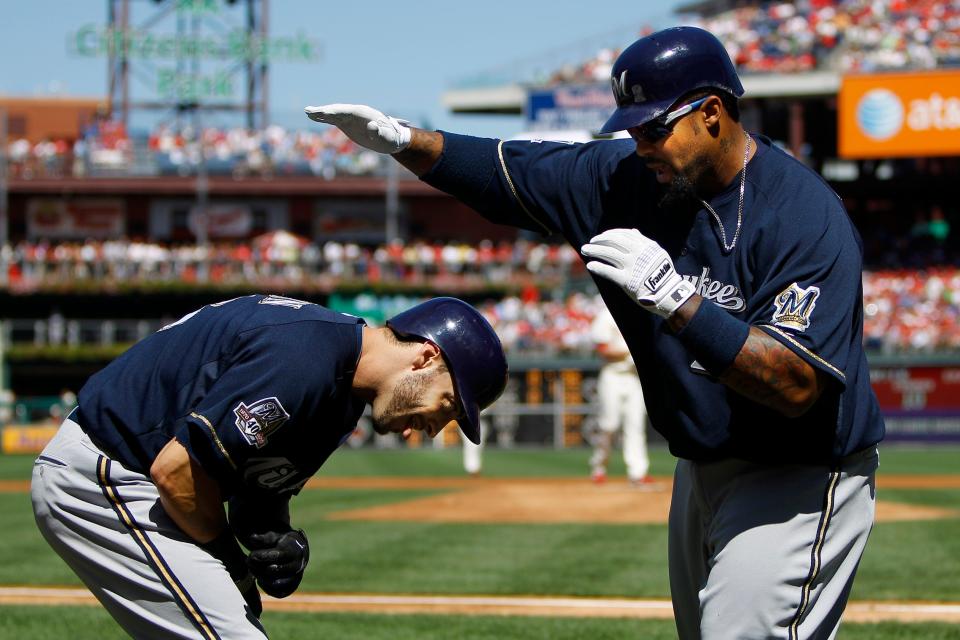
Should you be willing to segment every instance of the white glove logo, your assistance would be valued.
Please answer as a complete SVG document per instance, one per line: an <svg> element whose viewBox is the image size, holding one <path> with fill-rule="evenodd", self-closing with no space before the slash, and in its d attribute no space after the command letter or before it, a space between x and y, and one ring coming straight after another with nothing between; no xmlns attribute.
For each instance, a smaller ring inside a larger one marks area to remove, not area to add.
<svg viewBox="0 0 960 640"><path fill-rule="evenodd" d="M669 260L665 260L661 265L659 270L657 272L647 279L646 284L648 289L652 292L657 292L659 285L668 274L673 271L673 265Z"/></svg>

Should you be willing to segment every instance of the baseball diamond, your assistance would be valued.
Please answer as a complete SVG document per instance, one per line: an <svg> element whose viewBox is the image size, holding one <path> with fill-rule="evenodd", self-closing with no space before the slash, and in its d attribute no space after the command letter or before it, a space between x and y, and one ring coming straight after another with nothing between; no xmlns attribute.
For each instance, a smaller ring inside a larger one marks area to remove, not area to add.
<svg viewBox="0 0 960 640"><path fill-rule="evenodd" d="M35 0L4 4L0 95L0 548L0 640L230 639L709 640L960 640L960 198L960 0L713 0L427 3L236 0Z"/></svg>

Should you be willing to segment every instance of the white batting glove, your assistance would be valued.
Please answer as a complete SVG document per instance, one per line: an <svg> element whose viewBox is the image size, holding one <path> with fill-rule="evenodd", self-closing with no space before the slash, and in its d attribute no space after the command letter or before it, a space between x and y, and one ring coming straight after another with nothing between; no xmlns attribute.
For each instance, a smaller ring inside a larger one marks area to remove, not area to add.
<svg viewBox="0 0 960 640"><path fill-rule="evenodd" d="M354 142L379 153L392 154L402 151L410 144L411 132L408 121L401 120L388 116L373 108L365 105L341 104L330 104L321 106L305 106L305 113L311 120L336 126Z"/></svg>
<svg viewBox="0 0 960 640"><path fill-rule="evenodd" d="M669 255L659 244L643 235L635 229L611 229L593 237L589 243L582 246L581 251L584 256L596 259L587 262L586 267L592 273L607 279L617 284L642 307L664 318L668 318L695 293L695 285L679 276Z"/></svg>

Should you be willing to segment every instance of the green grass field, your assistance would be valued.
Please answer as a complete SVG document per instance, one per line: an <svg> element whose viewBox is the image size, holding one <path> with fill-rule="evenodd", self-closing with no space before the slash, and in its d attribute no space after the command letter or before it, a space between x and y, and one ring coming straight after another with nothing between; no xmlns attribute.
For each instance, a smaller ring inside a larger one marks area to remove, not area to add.
<svg viewBox="0 0 960 640"><path fill-rule="evenodd" d="M668 597L665 525L541 524L452 524L331 520L329 514L343 509L392 503L433 493L429 490L313 489L305 491L292 502L294 523L310 534L312 558L301 589L306 591L441 594L501 594ZM263 614L267 628L275 638L333 637L338 638L674 638L672 622L656 621L588 619L352 614L296 614L271 611ZM854 587L852 599L960 601L960 519L880 523L875 528ZM0 584L75 585L79 582L36 532L27 493L0 493L0 504L4 517L4 543L0 548ZM319 476L463 476L459 450L346 450L333 455ZM99 608L61 608L0 606L0 638L104 638L123 637ZM484 457L484 475L494 477L585 477L587 450L488 450ZM881 454L881 474L960 474L960 448L919 449L886 447ZM840 638L960 638L960 625L894 624L844 626ZM879 499L960 510L960 489L881 489ZM32 457L0 456L0 480L28 479ZM653 450L652 474L669 476L674 461L664 450ZM612 473L623 474L622 461L614 462Z"/></svg>

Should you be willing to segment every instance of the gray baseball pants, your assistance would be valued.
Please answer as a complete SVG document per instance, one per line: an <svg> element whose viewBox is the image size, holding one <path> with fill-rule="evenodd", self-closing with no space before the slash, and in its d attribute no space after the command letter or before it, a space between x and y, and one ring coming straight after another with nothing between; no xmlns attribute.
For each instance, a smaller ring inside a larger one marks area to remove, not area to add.
<svg viewBox="0 0 960 640"><path fill-rule="evenodd" d="M31 491L36 521L44 537L125 630L136 639L263 639L267 637L259 621L246 613L245 602L221 562L202 550L168 517L160 505L158 491L148 476L124 468L96 447L77 424L67 419L34 464Z"/></svg>
<svg viewBox="0 0 960 640"><path fill-rule="evenodd" d="M857 568L874 521L877 450L873 447L845 458L835 469L827 466L758 464L735 459L703 464L681 459L677 464L669 522L669 562L672 599L679 636L682 640L831 639L836 635Z"/></svg>

